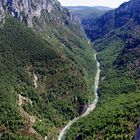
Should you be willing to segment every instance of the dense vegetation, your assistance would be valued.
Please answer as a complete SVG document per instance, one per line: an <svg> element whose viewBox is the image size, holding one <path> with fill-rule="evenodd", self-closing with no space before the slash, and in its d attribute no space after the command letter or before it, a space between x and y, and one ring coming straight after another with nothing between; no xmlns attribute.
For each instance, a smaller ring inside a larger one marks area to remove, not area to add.
<svg viewBox="0 0 140 140"><path fill-rule="evenodd" d="M81 119L73 125L66 135L66 140L122 140L128 140L132 139L135 134L138 123L139 125L140 103L140 44L140 24L139 20L140 8L140 0L132 0L123 4L118 8L112 11L108 12L102 16L95 19L90 19L90 23L85 28L87 35L93 42L93 47L97 50L98 54L98 59L101 64L101 75L99 89L99 102L95 110L88 117Z"/></svg>
<svg viewBox="0 0 140 140"><path fill-rule="evenodd" d="M83 140L92 140L90 139L99 140L116 140L121 139L126 140L131 139L134 135L138 121L139 114L140 110L139 111L140 105L140 96L137 95L140 94L140 92L135 93L123 94L109 100L108 100L103 104L98 106L94 112L87 117L80 120L76 123L73 126L70 130L66 138L68 140L74 139Z"/></svg>
<svg viewBox="0 0 140 140"><path fill-rule="evenodd" d="M135 133L137 126L139 122L140 106L140 94L139 83L140 73L139 60L140 56L139 49L140 51L139 41L140 35L133 30L128 30L122 29L120 30L116 30L111 34L97 40L93 43L93 47L95 47L98 52L98 58L101 64L101 76L99 92L100 99L98 105L94 112L87 117L80 120L74 124L67 134L66 137L67 140L75 139L82 140L88 140L92 139L97 140L116 140L121 139L125 140L132 139Z"/></svg>
<svg viewBox="0 0 140 140"><path fill-rule="evenodd" d="M93 99L93 86L96 69L93 50L90 46L80 26L70 14L68 11L61 8L59 4L54 4L54 10L50 13L43 11L38 19L35 15L33 19L33 28L31 29L16 19L9 16L10 12L6 13L7 18L0 27L0 139L5 140L43 140L44 138L48 140L56 139L59 132L67 123L71 119L80 115L88 101ZM133 0L124 4L119 8L106 14L94 21L92 21L90 25L86 22L88 24L86 32L88 36L94 41L93 46L98 52L98 58L101 64L101 75L99 91L100 100L95 111L85 118L81 119L72 126L66 136L66 140L72 140L76 139L81 140L88 140L92 139L99 140L114 140L123 139L125 140L132 139L138 123L140 103L140 56L139 9L139 0ZM7 9L11 11L11 3Z"/></svg>
<svg viewBox="0 0 140 140"><path fill-rule="evenodd" d="M94 57L94 52L84 37L79 37L66 26L61 26L51 29L51 27L39 33L33 32L32 29L27 28L24 24L11 17L6 19L5 24L0 29L0 67L1 65L0 74L0 131L2 140L23 140L42 139L46 136L51 140L57 136L59 130L71 119L80 114L89 98L94 98L93 93L93 89L94 77L96 69ZM22 106L19 106L18 102L19 94L28 99ZM37 87L35 87L34 81L35 79L34 75L37 75ZM31 122L32 115L35 118L36 122Z"/></svg>

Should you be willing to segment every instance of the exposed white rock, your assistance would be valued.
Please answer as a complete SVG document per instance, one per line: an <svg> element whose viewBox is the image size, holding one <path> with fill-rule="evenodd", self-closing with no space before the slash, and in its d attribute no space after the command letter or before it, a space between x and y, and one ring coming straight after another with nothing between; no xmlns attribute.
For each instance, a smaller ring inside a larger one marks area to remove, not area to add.
<svg viewBox="0 0 140 140"><path fill-rule="evenodd" d="M26 102L30 103L31 106L32 104L32 103L31 99L25 97L19 94L18 97L18 105L21 106L25 104Z"/></svg>
<svg viewBox="0 0 140 140"><path fill-rule="evenodd" d="M34 116L30 116L30 122L35 123L36 122L36 118Z"/></svg>
<svg viewBox="0 0 140 140"><path fill-rule="evenodd" d="M38 17L38 19L41 15L42 10L48 10L46 11L51 12L52 8L52 6L49 2L49 5L46 0L33 1L31 0L4 0L2 1L0 0L0 23L5 17L5 12L9 11L10 12L12 16L14 16L18 18L22 21L24 17L25 18L27 23L29 27L32 27L33 25L32 21L33 17ZM7 6L7 10L5 11L4 11L4 7L2 6Z"/></svg>
<svg viewBox="0 0 140 140"><path fill-rule="evenodd" d="M47 7L47 10L49 14L51 11L53 6L49 3Z"/></svg>
<svg viewBox="0 0 140 140"><path fill-rule="evenodd" d="M22 106L25 102L26 100L27 99L19 94L19 96L18 94L19 98L18 102L19 106Z"/></svg>
<svg viewBox="0 0 140 140"><path fill-rule="evenodd" d="M33 128L29 128L29 133L36 134L38 132Z"/></svg>
<svg viewBox="0 0 140 140"><path fill-rule="evenodd" d="M45 138L45 140L47 140L48 139L46 135Z"/></svg>
<svg viewBox="0 0 140 140"><path fill-rule="evenodd" d="M18 97L19 97L18 102L19 107L21 115L27 120L25 121L28 121L30 128L29 129L29 133L36 134L37 134L36 130L32 127L35 123L37 119L37 117L36 116L32 116L27 112L23 109L23 105L24 106L26 102L32 103L32 101L30 99L23 96L19 94Z"/></svg>
<svg viewBox="0 0 140 140"><path fill-rule="evenodd" d="M28 27L31 27L35 26L38 31L41 31L47 28L47 22L45 22L49 20L51 21L55 21L55 23L59 25L59 24L64 25L68 23L69 21L74 24L78 22L75 19L64 7L60 6L60 3L56 0L0 0L0 23L3 23L5 18L9 13L13 16L22 21L28 25ZM38 23L39 21L41 21L41 26L38 26L38 24L33 24L35 20L32 19L37 19ZM61 17L64 16L65 18L65 20ZM56 12L53 12L54 11ZM35 17L37 18L34 18Z"/></svg>
<svg viewBox="0 0 140 140"><path fill-rule="evenodd" d="M34 74L34 81L33 79L35 88L39 87L38 86L38 83L37 85L38 78L36 74L34 72L33 76Z"/></svg>
<svg viewBox="0 0 140 140"><path fill-rule="evenodd" d="M0 2L0 23L3 23L4 21L5 16L5 12L2 6L1 1Z"/></svg>

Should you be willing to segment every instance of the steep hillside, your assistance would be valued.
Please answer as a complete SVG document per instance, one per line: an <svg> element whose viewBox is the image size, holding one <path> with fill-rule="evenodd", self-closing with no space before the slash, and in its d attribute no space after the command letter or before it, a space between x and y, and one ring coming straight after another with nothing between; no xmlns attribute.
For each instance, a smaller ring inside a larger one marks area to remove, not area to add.
<svg viewBox="0 0 140 140"><path fill-rule="evenodd" d="M108 12L101 17L100 17L95 20L91 20L90 24L87 26L90 27L85 29L88 37L93 41L96 39L112 33L116 30L121 28L124 29L130 29L139 31L140 17L139 12L140 14L140 8L139 10L140 4L139 0L131 0L131 1L123 3L120 7L115 10L111 11Z"/></svg>
<svg viewBox="0 0 140 140"><path fill-rule="evenodd" d="M0 139L5 140L31 140L36 139L41 140L45 139L49 140L56 139L59 132L69 120L80 114L83 110L88 102L88 98L93 98L93 87L95 71L96 71L93 49L89 46L88 42L79 24L64 7L63 9L58 2L54 0L34 0L30 1L26 0L4 0L0 2L0 17L1 21L0 34L0 67L1 65L0 74Z"/></svg>
<svg viewBox="0 0 140 140"><path fill-rule="evenodd" d="M99 103L95 111L86 118L82 119L75 123L71 129L67 134L66 140L76 139L81 140L116 140L121 139L128 140L133 138L135 134L137 127L139 123L140 105L140 42L140 24L139 20L140 10L140 0L130 0L132 1L122 4L118 9L109 12L102 16L97 19L93 20L90 30L86 30L88 36L93 41L93 46L98 52L98 59L101 64L101 73L100 86L99 90L100 98Z"/></svg>
<svg viewBox="0 0 140 140"><path fill-rule="evenodd" d="M5 18L7 15L11 15L15 17L26 24L29 27L33 27L37 29L39 31L43 31L47 28L60 26L64 25L68 25L71 30L76 33L77 33L80 37L83 33L79 23L78 25L77 22L75 18L70 14L66 8L61 7L60 3L56 0L15 0L4 0L0 1L0 21L1 23L4 22ZM79 29L78 31L76 30Z"/></svg>

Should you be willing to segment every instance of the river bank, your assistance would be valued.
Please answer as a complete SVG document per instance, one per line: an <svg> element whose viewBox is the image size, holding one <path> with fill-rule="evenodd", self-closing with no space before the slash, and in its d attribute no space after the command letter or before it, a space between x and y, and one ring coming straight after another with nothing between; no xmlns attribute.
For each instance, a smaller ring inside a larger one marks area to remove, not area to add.
<svg viewBox="0 0 140 140"><path fill-rule="evenodd" d="M93 102L89 105L84 113L80 116L72 120L63 128L58 137L58 140L65 140L65 136L67 132L74 123L81 118L85 117L91 113L89 112L92 112L96 107L97 102L98 104L98 97L99 99L98 94L98 88L100 77L100 72L101 72L100 68L100 64L97 59L97 52L94 56L95 60L96 60L97 70L95 78L94 89L95 98Z"/></svg>

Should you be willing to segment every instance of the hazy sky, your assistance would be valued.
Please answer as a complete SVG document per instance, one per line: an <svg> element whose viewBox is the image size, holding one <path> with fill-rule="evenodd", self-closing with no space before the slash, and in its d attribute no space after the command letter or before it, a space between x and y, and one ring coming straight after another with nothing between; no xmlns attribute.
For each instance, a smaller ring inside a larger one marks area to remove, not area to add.
<svg viewBox="0 0 140 140"><path fill-rule="evenodd" d="M61 2L60 3L64 6L106 6L114 8L118 7L119 5L126 1L130 1L128 0L57 0Z"/></svg>

